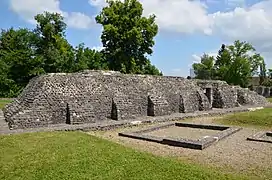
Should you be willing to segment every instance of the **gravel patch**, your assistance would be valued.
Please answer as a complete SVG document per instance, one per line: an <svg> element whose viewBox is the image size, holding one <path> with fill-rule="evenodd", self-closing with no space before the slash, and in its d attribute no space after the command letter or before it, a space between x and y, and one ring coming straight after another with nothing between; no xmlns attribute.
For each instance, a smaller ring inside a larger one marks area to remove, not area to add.
<svg viewBox="0 0 272 180"><path fill-rule="evenodd" d="M240 131L226 138L207 148L202 151L171 146L129 138L117 136L119 132L127 132L144 129L149 126L142 126L114 130L101 132L102 131L92 132L88 132L89 134L101 137L122 144L126 146L135 148L142 151L146 151L157 155L174 157L183 160L188 160L210 166L214 166L224 171L240 173L245 173L257 176L262 179L272 179L272 147L271 143L266 143L247 141L246 138L260 131L260 129L248 128L244 128ZM215 117L205 117L201 118L194 118L191 122L202 124L214 124ZM150 128L155 125L149 125Z"/></svg>
<svg viewBox="0 0 272 180"><path fill-rule="evenodd" d="M267 136L265 137L269 140L272 140L272 136Z"/></svg>
<svg viewBox="0 0 272 180"><path fill-rule="evenodd" d="M203 138L204 136L208 136L213 135L221 131L215 130L201 129L195 128L181 127L173 126L164 129L160 129L156 131L153 131L148 133L144 133L144 134L153 136L157 136L165 138L169 137L174 138L182 137L188 139L197 140Z"/></svg>
<svg viewBox="0 0 272 180"><path fill-rule="evenodd" d="M263 138L267 140L272 141L272 136L264 136Z"/></svg>

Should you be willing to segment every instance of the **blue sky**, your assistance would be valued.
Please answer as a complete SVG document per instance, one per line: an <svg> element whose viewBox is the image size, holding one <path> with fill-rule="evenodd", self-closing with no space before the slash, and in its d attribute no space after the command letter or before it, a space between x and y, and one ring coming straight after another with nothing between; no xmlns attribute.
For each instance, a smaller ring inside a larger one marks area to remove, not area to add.
<svg viewBox="0 0 272 180"><path fill-rule="evenodd" d="M159 33L155 39L157 44L153 47L154 52L150 59L165 75L187 76L192 63L199 61L199 56L205 52L211 55L215 54L223 43L230 43L237 39L252 43L255 47L265 58L269 68L272 63L271 57L272 53L272 0L173 0L140 0L144 8L144 15L148 15L154 13L157 17L157 22L159 26ZM66 36L70 43L75 46L83 42L88 46L92 48L97 48L101 47L100 36L102 28L94 22L94 17L105 4L105 0L20 0L0 0L0 28L6 29L12 26L16 28L23 27L34 28L36 23L33 20L33 16L38 13L45 11L56 12L62 13L68 26Z"/></svg>

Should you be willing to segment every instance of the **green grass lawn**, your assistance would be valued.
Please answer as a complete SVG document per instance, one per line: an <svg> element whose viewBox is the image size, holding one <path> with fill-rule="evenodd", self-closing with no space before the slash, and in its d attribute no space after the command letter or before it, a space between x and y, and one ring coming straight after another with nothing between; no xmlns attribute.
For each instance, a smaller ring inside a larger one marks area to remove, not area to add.
<svg viewBox="0 0 272 180"><path fill-rule="evenodd" d="M116 179L142 179L146 180L151 179L159 180L174 179L194 180L229 179L242 179L242 177L236 175L224 174L218 171L205 167L183 162L168 158L155 156L147 153L138 152L132 149L104 140L86 134L81 132L45 132L41 133L36 133L4 136L0 136L0 179L11 180L15 180L20 179L24 180L39 179L62 179L93 179L109 180Z"/></svg>
<svg viewBox="0 0 272 180"><path fill-rule="evenodd" d="M268 100L268 101L272 103L272 98L271 97L266 99Z"/></svg>
<svg viewBox="0 0 272 180"><path fill-rule="evenodd" d="M272 128L272 108L265 108L263 109L249 112L237 113L230 115L225 116L224 118L219 120L221 122L225 124L235 125L246 126L252 126L266 128Z"/></svg>
<svg viewBox="0 0 272 180"><path fill-rule="evenodd" d="M12 100L13 99L4 98L0 98L0 109L3 109L5 105L11 102Z"/></svg>

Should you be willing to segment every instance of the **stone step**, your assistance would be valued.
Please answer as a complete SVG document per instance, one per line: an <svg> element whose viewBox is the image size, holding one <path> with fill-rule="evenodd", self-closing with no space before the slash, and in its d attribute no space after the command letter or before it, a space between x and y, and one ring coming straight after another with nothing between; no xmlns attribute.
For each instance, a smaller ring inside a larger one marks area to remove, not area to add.
<svg viewBox="0 0 272 180"><path fill-rule="evenodd" d="M0 131L10 130L9 129L8 123L5 121L4 115L2 110L0 110Z"/></svg>

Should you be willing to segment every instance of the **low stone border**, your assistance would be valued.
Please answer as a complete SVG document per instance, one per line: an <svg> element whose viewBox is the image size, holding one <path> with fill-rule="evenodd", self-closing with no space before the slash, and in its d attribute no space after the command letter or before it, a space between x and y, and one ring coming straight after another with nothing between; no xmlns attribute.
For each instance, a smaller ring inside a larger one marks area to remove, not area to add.
<svg viewBox="0 0 272 180"><path fill-rule="evenodd" d="M169 145L187 148L202 150L208 147L214 143L235 133L242 129L243 128L238 128L225 126L217 125L208 125L189 123L170 123L168 124L154 127L138 131L132 132L125 132L117 134L120 136L126 137L143 140ZM152 136L143 134L146 133L158 130L167 128L173 126L181 127L198 128L205 129L218 130L222 132L217 133L214 135L210 136L206 136L200 139L196 140L187 139L183 138L164 138L157 136Z"/></svg>
<svg viewBox="0 0 272 180"><path fill-rule="evenodd" d="M267 136L272 137L272 135L272 131L269 132L265 131L267 132L261 131L263 132L259 132L253 135L252 136L247 138L247 140L251 141L264 142L268 143L272 143L272 139L271 137L271 140L269 139L264 138Z"/></svg>
<svg viewBox="0 0 272 180"><path fill-rule="evenodd" d="M33 132L56 131L89 131L104 130L108 130L121 127L128 127L135 126L140 124L161 123L159 122L176 121L191 118L204 117L217 116L241 112L245 112L252 111L253 107L255 109L261 108L263 107L255 106L240 106L242 107L238 107L226 109L215 109L208 111L200 111L192 113L180 113L164 116L149 117L151 116L140 117L135 119L117 121L113 120L102 121L94 123L88 123L75 125L63 124L49 125L46 127L41 127L24 129L8 130L10 129L4 130L0 130L0 134L9 134L26 133ZM267 107L272 108L271 104L264 106Z"/></svg>

